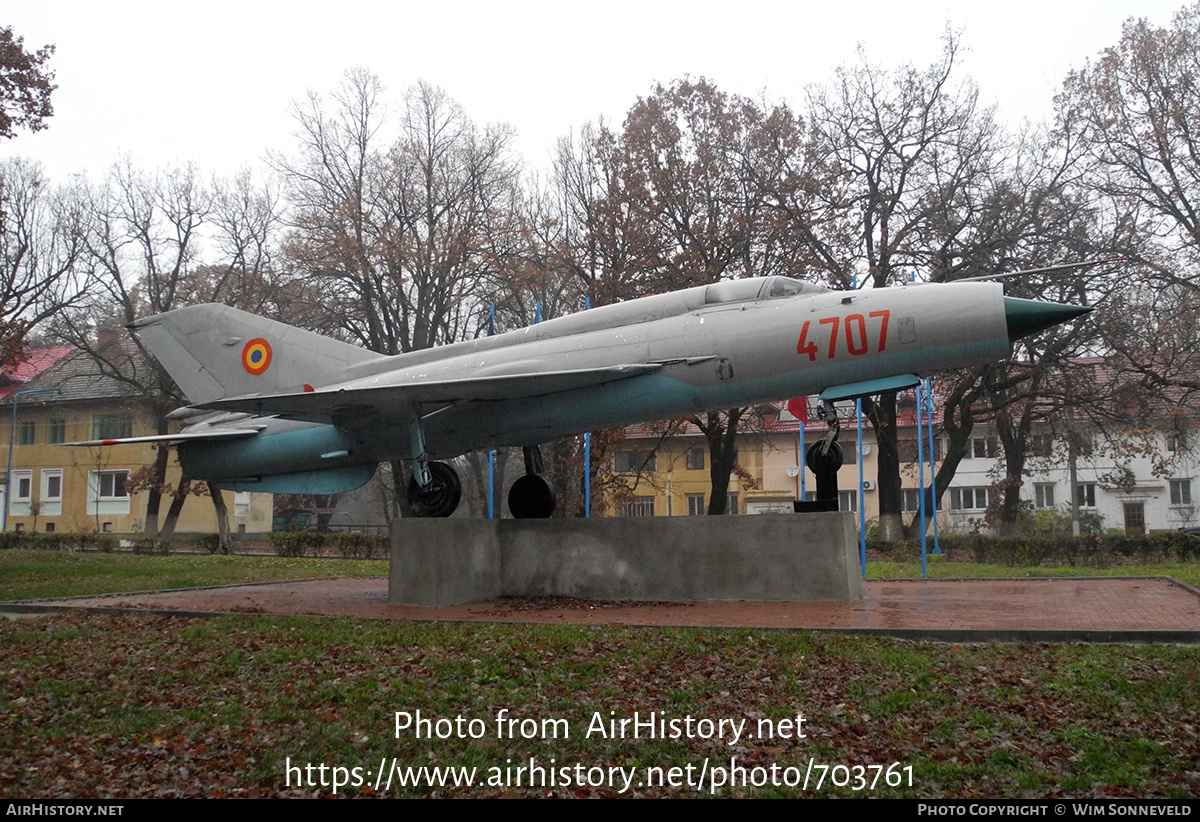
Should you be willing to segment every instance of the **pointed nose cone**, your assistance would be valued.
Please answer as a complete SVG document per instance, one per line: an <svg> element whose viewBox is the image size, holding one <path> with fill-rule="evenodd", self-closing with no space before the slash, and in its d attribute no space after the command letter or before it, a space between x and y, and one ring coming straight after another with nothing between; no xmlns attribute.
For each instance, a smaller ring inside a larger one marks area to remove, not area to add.
<svg viewBox="0 0 1200 822"><path fill-rule="evenodd" d="M1008 335L1011 341L1040 332L1053 326L1092 311L1092 307L1071 305L1010 297L1005 297L1004 301Z"/></svg>

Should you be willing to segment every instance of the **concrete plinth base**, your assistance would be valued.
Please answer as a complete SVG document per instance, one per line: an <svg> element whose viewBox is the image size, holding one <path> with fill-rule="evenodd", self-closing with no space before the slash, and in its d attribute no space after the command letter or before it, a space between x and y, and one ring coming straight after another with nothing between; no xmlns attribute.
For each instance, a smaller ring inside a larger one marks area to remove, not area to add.
<svg viewBox="0 0 1200 822"><path fill-rule="evenodd" d="M861 577L852 515L844 512L800 515L773 514L736 517L560 519L535 520L403 519L392 524L389 604L443 606L503 596L569 596L600 599L671 600L847 601L861 598Z"/></svg>

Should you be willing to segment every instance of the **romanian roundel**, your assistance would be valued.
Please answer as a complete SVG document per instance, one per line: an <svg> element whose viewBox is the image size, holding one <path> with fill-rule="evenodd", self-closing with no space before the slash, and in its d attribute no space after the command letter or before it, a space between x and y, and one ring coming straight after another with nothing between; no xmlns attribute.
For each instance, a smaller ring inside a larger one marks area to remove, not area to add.
<svg viewBox="0 0 1200 822"><path fill-rule="evenodd" d="M245 370L252 375L259 375L265 372L270 364L272 357L272 350L270 345L264 338L256 338L251 340L245 345L242 355L242 363Z"/></svg>

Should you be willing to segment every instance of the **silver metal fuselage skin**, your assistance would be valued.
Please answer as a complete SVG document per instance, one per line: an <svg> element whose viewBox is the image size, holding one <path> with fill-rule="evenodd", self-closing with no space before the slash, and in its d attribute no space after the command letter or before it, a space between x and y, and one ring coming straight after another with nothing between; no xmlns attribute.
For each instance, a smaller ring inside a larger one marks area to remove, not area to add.
<svg viewBox="0 0 1200 822"><path fill-rule="evenodd" d="M911 374L916 376L1002 359L1010 350L1002 286L992 282L967 283L805 294L781 298L707 304L701 287L595 309L501 335L349 366L344 382L321 387L321 391L384 389L418 382L526 375L637 364L661 364L657 370L569 390L511 399L465 399L421 412L428 457L445 459L476 449L537 444L586 431L819 393L830 387ZM266 418L261 434L249 440L181 444L180 457L191 476L222 479L366 466L385 460L412 457L412 407L349 412L333 426Z"/></svg>

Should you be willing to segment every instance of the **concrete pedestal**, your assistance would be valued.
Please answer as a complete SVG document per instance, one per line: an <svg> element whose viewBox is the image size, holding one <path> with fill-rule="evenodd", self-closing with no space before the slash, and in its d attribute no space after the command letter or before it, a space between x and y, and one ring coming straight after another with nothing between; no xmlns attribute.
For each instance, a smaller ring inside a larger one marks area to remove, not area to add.
<svg viewBox="0 0 1200 822"><path fill-rule="evenodd" d="M390 604L442 606L503 596L569 596L599 599L667 600L847 601L861 598L861 577L853 518L849 513L779 514L732 517L558 519L538 520L397 519L391 530Z"/></svg>

